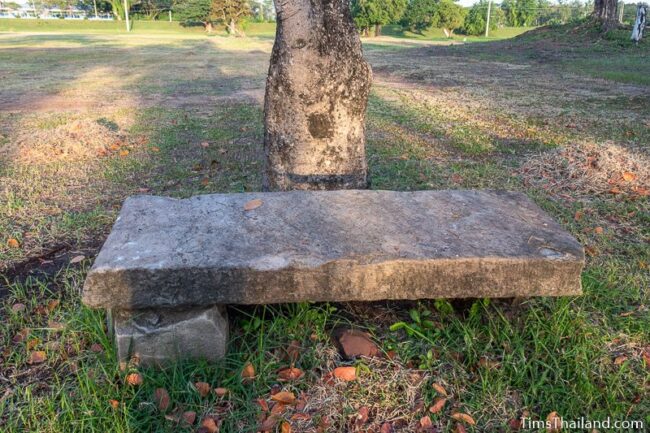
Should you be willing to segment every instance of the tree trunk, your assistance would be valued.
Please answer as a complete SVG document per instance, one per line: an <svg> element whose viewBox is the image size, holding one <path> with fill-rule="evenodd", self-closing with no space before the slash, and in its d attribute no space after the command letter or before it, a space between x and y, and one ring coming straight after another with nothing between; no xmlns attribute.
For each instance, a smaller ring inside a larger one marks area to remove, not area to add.
<svg viewBox="0 0 650 433"><path fill-rule="evenodd" d="M375 36L381 36L381 24L375 24Z"/></svg>
<svg viewBox="0 0 650 433"><path fill-rule="evenodd" d="M365 37L369 37L369 29L368 27L364 27L363 30L363 36Z"/></svg>
<svg viewBox="0 0 650 433"><path fill-rule="evenodd" d="M365 158L365 114L371 79L371 69L363 58L359 35L351 19L348 0L275 0L277 15L277 30L267 79L265 102L265 131L264 144L266 163L264 182L264 190L315 190L367 188L367 164Z"/></svg>
<svg viewBox="0 0 650 433"><path fill-rule="evenodd" d="M594 17L603 24L603 30L608 31L617 28L618 24L617 19L617 0L595 0L594 7Z"/></svg>
<svg viewBox="0 0 650 433"><path fill-rule="evenodd" d="M212 22L207 21L209 22L204 22L204 27L206 32L211 33L213 32L213 26Z"/></svg>
<svg viewBox="0 0 650 433"><path fill-rule="evenodd" d="M228 34L233 36L237 35L237 29L235 21L231 18L228 24L227 29Z"/></svg>
<svg viewBox="0 0 650 433"><path fill-rule="evenodd" d="M646 23L647 11L647 7L643 4L639 4L637 7L637 12L635 20L631 37L632 41L638 44L638 42L642 39Z"/></svg>

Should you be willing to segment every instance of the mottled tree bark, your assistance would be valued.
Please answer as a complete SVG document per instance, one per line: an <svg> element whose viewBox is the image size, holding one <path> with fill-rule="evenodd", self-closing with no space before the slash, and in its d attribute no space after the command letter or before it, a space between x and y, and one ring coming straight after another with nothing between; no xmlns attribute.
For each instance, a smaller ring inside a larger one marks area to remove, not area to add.
<svg viewBox="0 0 650 433"><path fill-rule="evenodd" d="M603 26L603 30L607 31L614 29L618 27L617 10L618 0L595 0L594 5L594 17L601 22Z"/></svg>
<svg viewBox="0 0 650 433"><path fill-rule="evenodd" d="M264 143L266 162L264 177L264 189L269 190L309 189L313 190L367 188L367 165L365 157L365 115L372 71L363 58L359 35L352 21L347 0L275 0L277 15L277 29L266 86L265 107L265 132Z"/></svg>

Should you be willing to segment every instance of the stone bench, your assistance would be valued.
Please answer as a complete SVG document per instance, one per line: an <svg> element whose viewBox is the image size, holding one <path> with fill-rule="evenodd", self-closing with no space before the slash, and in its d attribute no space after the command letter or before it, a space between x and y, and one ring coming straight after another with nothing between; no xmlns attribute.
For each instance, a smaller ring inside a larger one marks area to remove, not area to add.
<svg viewBox="0 0 650 433"><path fill-rule="evenodd" d="M307 301L355 301L577 295L581 293L580 275L585 260L582 246L522 193L487 191L434 191L400 192L361 190L342 190L202 195L183 200L149 196L127 198L111 233L97 257L84 286L83 301L89 306L112 310L119 355L122 360L136 354L143 363L155 363L182 357L216 359L224 355L228 331L225 304L260 304Z"/></svg>

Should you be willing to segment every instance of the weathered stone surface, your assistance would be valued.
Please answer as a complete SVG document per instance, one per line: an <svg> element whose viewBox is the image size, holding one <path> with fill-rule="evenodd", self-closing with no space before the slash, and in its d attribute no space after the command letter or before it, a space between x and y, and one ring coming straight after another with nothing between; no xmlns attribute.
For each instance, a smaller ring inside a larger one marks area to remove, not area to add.
<svg viewBox="0 0 650 433"><path fill-rule="evenodd" d="M112 231L88 275L83 294L84 302L91 306L123 309L220 304L252 304L305 301L360 301L400 299L577 295L581 292L580 275L584 260L583 248L575 239L521 193L486 191L431 191L403 192L348 190L203 195L183 200L138 195L127 200ZM243 205L254 199L262 199L262 205L246 212Z"/></svg>
<svg viewBox="0 0 650 433"><path fill-rule="evenodd" d="M126 360L133 356L137 356L142 364L155 365L178 359L198 359L217 360L225 355L228 336L228 322L225 308L221 306L212 306L205 308L196 307L184 310L158 309L134 310L118 310L113 312L115 338L117 344L119 360Z"/></svg>
<svg viewBox="0 0 650 433"><path fill-rule="evenodd" d="M358 32L352 20L348 0L276 0L277 28L266 85L265 106L265 129L264 146L267 163L264 173L264 188L268 190L314 189L319 190L361 188L367 188L367 165L365 155L365 114L371 79L371 67L364 61Z"/></svg>

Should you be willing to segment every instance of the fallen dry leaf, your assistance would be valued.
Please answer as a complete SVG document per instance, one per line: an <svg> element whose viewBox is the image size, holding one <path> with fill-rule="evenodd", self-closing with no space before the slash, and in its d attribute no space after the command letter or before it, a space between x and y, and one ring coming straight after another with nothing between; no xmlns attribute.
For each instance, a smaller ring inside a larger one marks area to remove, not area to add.
<svg viewBox="0 0 650 433"><path fill-rule="evenodd" d="M196 382L194 385L197 391L202 398L206 397L210 392L211 388L210 384L209 384L205 382Z"/></svg>
<svg viewBox="0 0 650 433"><path fill-rule="evenodd" d="M344 381L354 381L356 378L356 368L351 366L345 366L341 367L338 367L333 370L333 375L337 378Z"/></svg>
<svg viewBox="0 0 650 433"><path fill-rule="evenodd" d="M59 300L55 299L51 300L50 300L47 305L47 309L50 313L52 312L59 306L60 302Z"/></svg>
<svg viewBox="0 0 650 433"><path fill-rule="evenodd" d="M38 364L43 363L47 359L46 354L44 351L34 351L30 353L30 357L28 361L28 364Z"/></svg>
<svg viewBox="0 0 650 433"><path fill-rule="evenodd" d="M29 328L23 328L12 338L12 342L17 343L19 343L25 341L30 332Z"/></svg>
<svg viewBox="0 0 650 433"><path fill-rule="evenodd" d="M648 348L646 348L642 353L642 357L645 363L645 365L646 369L650 370L650 347Z"/></svg>
<svg viewBox="0 0 650 433"><path fill-rule="evenodd" d="M185 424L189 425L193 425L196 419L196 412L192 411L184 411L182 415L182 419Z"/></svg>
<svg viewBox="0 0 650 433"><path fill-rule="evenodd" d="M11 310L14 312L21 312L25 310L26 308L25 304L19 303L15 303L17 304L12 305Z"/></svg>
<svg viewBox="0 0 650 433"><path fill-rule="evenodd" d="M597 226L594 230L594 232L597 234L602 234L604 231L603 227L598 226L598 228Z"/></svg>
<svg viewBox="0 0 650 433"><path fill-rule="evenodd" d="M215 420L211 417L206 417L202 420L201 427L202 427L206 429L208 433L218 433L219 429L219 428Z"/></svg>
<svg viewBox="0 0 650 433"><path fill-rule="evenodd" d="M295 413L295 414L291 416L291 420L294 421L302 420L303 421L308 421L311 419L311 415L310 415L306 413Z"/></svg>
<svg viewBox="0 0 650 433"><path fill-rule="evenodd" d="M476 424L475 420L469 415L465 413L457 412L451 415L452 418L457 421L463 422L467 424L472 426Z"/></svg>
<svg viewBox="0 0 650 433"><path fill-rule="evenodd" d="M576 211L574 215L574 219L577 221L579 221L583 218L584 214L584 212L580 211Z"/></svg>
<svg viewBox="0 0 650 433"><path fill-rule="evenodd" d="M20 246L20 244L18 240L14 238L11 238L7 240L7 246L10 248L19 248Z"/></svg>
<svg viewBox="0 0 650 433"><path fill-rule="evenodd" d="M467 431L465 427L462 424L458 423L460 424L456 424L455 433L466 433Z"/></svg>
<svg viewBox="0 0 650 433"><path fill-rule="evenodd" d="M627 171L622 173L622 177L624 181L629 182L636 180L637 177L636 174L635 174L631 172Z"/></svg>
<svg viewBox="0 0 650 433"><path fill-rule="evenodd" d="M628 357L625 355L619 355L621 356L617 356L614 360L614 364L616 365L620 365L627 361Z"/></svg>
<svg viewBox="0 0 650 433"><path fill-rule="evenodd" d="M260 398L256 400L258 404L264 412L265 412L269 411L269 407L267 402L263 399Z"/></svg>
<svg viewBox="0 0 650 433"><path fill-rule="evenodd" d="M369 415L369 410L367 406L362 406L358 411L355 420L355 424L358 428L359 427L363 425L368 421Z"/></svg>
<svg viewBox="0 0 650 433"><path fill-rule="evenodd" d="M71 259L69 263L71 264L75 264L80 262L84 260L85 258L85 256L83 255L77 255Z"/></svg>
<svg viewBox="0 0 650 433"><path fill-rule="evenodd" d="M562 423L561 418L557 412L553 411L553 412L549 413L546 419L547 427L546 431L549 433L556 433L561 431Z"/></svg>
<svg viewBox="0 0 650 433"><path fill-rule="evenodd" d="M159 152L160 150L160 148L156 146L153 146L150 148L152 152Z"/></svg>
<svg viewBox="0 0 650 433"><path fill-rule="evenodd" d="M99 353L103 352L103 347L98 343L93 343L90 348L91 351L95 353Z"/></svg>
<svg viewBox="0 0 650 433"><path fill-rule="evenodd" d="M382 424L380 429L380 433L393 433L393 428L392 424L386 422Z"/></svg>
<svg viewBox="0 0 650 433"><path fill-rule="evenodd" d="M300 379L304 376L304 372L297 368L292 367L290 368L283 369L278 372L278 381L291 381Z"/></svg>
<svg viewBox="0 0 650 433"><path fill-rule="evenodd" d="M224 397L228 392L228 388L218 387L214 389L214 393L219 397Z"/></svg>
<svg viewBox="0 0 650 433"><path fill-rule="evenodd" d="M282 415L287 409L287 405L283 403L279 402L275 404L274 404L270 412L271 415Z"/></svg>
<svg viewBox="0 0 650 433"><path fill-rule="evenodd" d="M208 148L209 146L209 142L205 141L202 141L204 142L200 142L202 143L200 144L202 148Z"/></svg>
<svg viewBox="0 0 650 433"><path fill-rule="evenodd" d="M278 420L276 416L269 416L268 418L264 419L261 423L259 427L259 430L263 432L267 432L272 431L275 427L277 423Z"/></svg>
<svg viewBox="0 0 650 433"><path fill-rule="evenodd" d="M119 401L112 399L108 401L110 405L113 409L117 409L119 406Z"/></svg>
<svg viewBox="0 0 650 433"><path fill-rule="evenodd" d="M170 404L170 396L165 388L157 388L154 392L153 399L157 406L160 411L165 412L168 408Z"/></svg>
<svg viewBox="0 0 650 433"><path fill-rule="evenodd" d="M143 382L143 377L138 373L132 373L126 376L126 383L129 385L134 386L138 386L142 384Z"/></svg>
<svg viewBox="0 0 650 433"><path fill-rule="evenodd" d="M245 203L244 208L245 211L250 211L255 209L261 206L263 203L261 199L254 199Z"/></svg>
<svg viewBox="0 0 650 433"><path fill-rule="evenodd" d="M448 396L447 392L445 388L439 384L433 382L432 387L439 395L446 397Z"/></svg>
<svg viewBox="0 0 650 433"><path fill-rule="evenodd" d="M419 422L420 423L420 427L424 429L429 429L433 427L433 424L431 419L429 416L425 416L421 418Z"/></svg>
<svg viewBox="0 0 650 433"><path fill-rule="evenodd" d="M446 398L439 398L437 399L436 399L433 405L429 408L429 412L430 412L434 414L439 413L443 408L446 402Z"/></svg>
<svg viewBox="0 0 650 433"><path fill-rule="evenodd" d="M283 392L279 392L271 397L272 400L285 404L289 404L289 405L294 403L296 399L296 397L293 392L281 391Z"/></svg>
<svg viewBox="0 0 650 433"><path fill-rule="evenodd" d="M251 363L247 363L244 367L242 371L241 376L243 380L244 383L247 383L251 381L255 378L255 369Z"/></svg>
<svg viewBox="0 0 650 433"><path fill-rule="evenodd" d="M286 421L283 421L280 429L281 433L290 433L292 432L292 428L290 424Z"/></svg>
<svg viewBox="0 0 650 433"><path fill-rule="evenodd" d="M124 149L120 151L119 154L120 157L125 157L129 155L129 151L128 149Z"/></svg>

